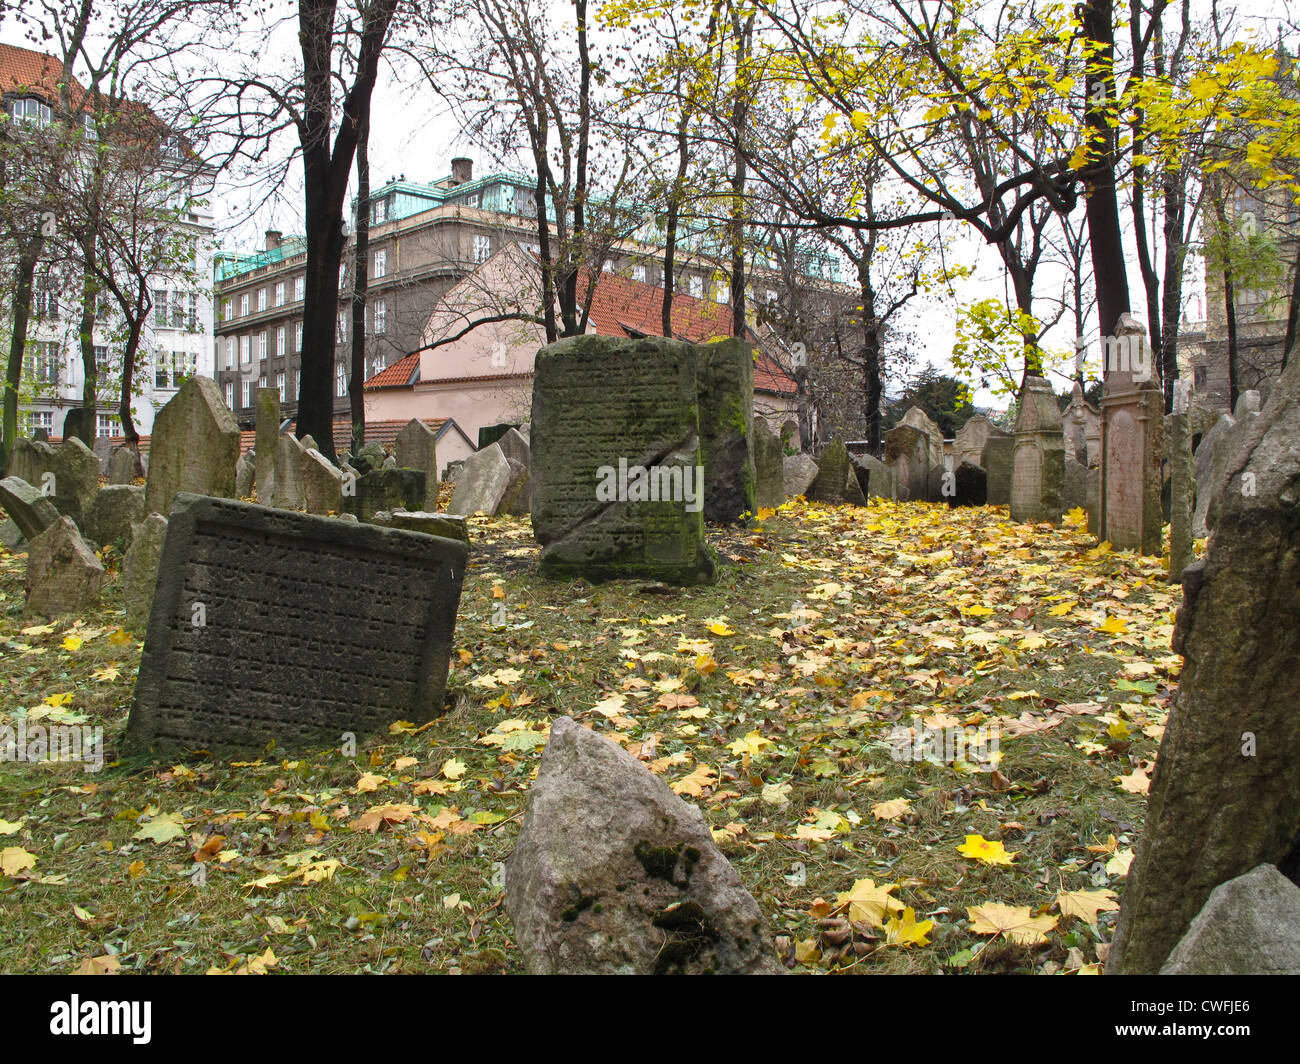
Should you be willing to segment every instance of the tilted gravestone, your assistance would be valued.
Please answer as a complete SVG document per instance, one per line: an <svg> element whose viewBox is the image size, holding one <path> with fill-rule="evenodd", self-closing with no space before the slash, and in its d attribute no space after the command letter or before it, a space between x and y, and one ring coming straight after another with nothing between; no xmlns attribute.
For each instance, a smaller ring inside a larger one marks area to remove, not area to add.
<svg viewBox="0 0 1300 1064"><path fill-rule="evenodd" d="M677 584L710 583L715 577L715 561L703 538L704 473L699 454L698 354L690 345L660 337L631 340L575 335L543 348L537 355L532 402L533 531L543 548L539 572L548 577L597 579L646 578Z"/></svg>
<svg viewBox="0 0 1300 1064"><path fill-rule="evenodd" d="M145 467L137 446L122 444L112 448L108 460L108 478L111 485L133 484L136 479L145 478Z"/></svg>
<svg viewBox="0 0 1300 1064"><path fill-rule="evenodd" d="M984 466L987 476L987 504L992 505L1009 505L1011 500L1011 487L1013 474L1015 441L1014 436L992 436L985 442L984 453Z"/></svg>
<svg viewBox="0 0 1300 1064"><path fill-rule="evenodd" d="M124 557L123 578L127 631L140 637L145 632L152 603L160 559L167 529L167 518L153 512L133 526L130 545Z"/></svg>
<svg viewBox="0 0 1300 1064"><path fill-rule="evenodd" d="M76 407L68 410L63 423L62 436L65 441L76 438L80 440L89 449L93 446L96 436L96 412L94 408Z"/></svg>
<svg viewBox="0 0 1300 1064"><path fill-rule="evenodd" d="M843 440L835 440L823 453L818 462L818 475L806 494L809 500L834 504L851 503L857 505L866 505L866 499L857 481L856 473Z"/></svg>
<svg viewBox="0 0 1300 1064"><path fill-rule="evenodd" d="M97 493L88 511L84 526L85 534L89 540L102 546L122 542L130 545L133 525L145 517L144 500L145 490L142 485L107 485Z"/></svg>
<svg viewBox="0 0 1300 1064"><path fill-rule="evenodd" d="M531 445L517 429L511 428L498 439L495 445L513 465L518 467L514 480L509 486L503 498L500 512L515 515L525 515L531 510Z"/></svg>
<svg viewBox="0 0 1300 1064"><path fill-rule="evenodd" d="M785 501L783 460L783 448L779 436L768 428L765 421L760 418L755 420L752 441L755 475L755 504L757 508L774 509Z"/></svg>
<svg viewBox="0 0 1300 1064"><path fill-rule="evenodd" d="M1063 508L1065 450L1061 416L1055 396L1048 381L1040 377L1031 376L1026 379L1016 423L1011 492L1011 519L1018 522L1060 521Z"/></svg>
<svg viewBox="0 0 1300 1064"><path fill-rule="evenodd" d="M52 450L48 471L53 476L51 501L60 512L70 517L81 527L99 486L100 464L94 452L76 437L65 440Z"/></svg>
<svg viewBox="0 0 1300 1064"><path fill-rule="evenodd" d="M256 395L255 438L254 444L255 468L253 480L258 501L266 504L272 501L275 464L280 432L280 403L278 390L271 388L258 388Z"/></svg>
<svg viewBox="0 0 1300 1064"><path fill-rule="evenodd" d="M187 380L156 416L151 440L149 470L146 488L146 511L166 515L177 492L181 491L230 498L235 492L235 469L240 451L240 435L237 421L224 404L216 383L209 378L195 375Z"/></svg>
<svg viewBox="0 0 1300 1064"><path fill-rule="evenodd" d="M498 444L494 442L467 458L455 482L455 488L447 508L447 513L459 516L468 516L478 513L494 516L503 511L508 499L521 490L527 475L522 466L508 459Z"/></svg>
<svg viewBox="0 0 1300 1064"><path fill-rule="evenodd" d="M251 452L244 452L240 457L236 465L235 486L235 498L252 498L254 488L256 468L255 454Z"/></svg>
<svg viewBox="0 0 1300 1064"><path fill-rule="evenodd" d="M301 456L301 478L304 506L307 512L321 514L338 513L343 511L343 498L344 474L316 449L304 449Z"/></svg>
<svg viewBox="0 0 1300 1064"><path fill-rule="evenodd" d="M25 614L47 617L80 612L97 605L105 575L104 567L68 516L61 517L27 544L26 597Z"/></svg>
<svg viewBox="0 0 1300 1064"><path fill-rule="evenodd" d="M268 501L270 505L281 509L302 510L306 503L302 475L304 447L291 433L286 433L278 438L275 449L271 492Z"/></svg>
<svg viewBox="0 0 1300 1064"><path fill-rule="evenodd" d="M1107 969L1119 973L1156 973L1216 887L1263 864L1275 865L1293 880L1300 876L1300 656L1300 528L1296 518L1295 486L1300 480L1300 362L1291 363L1229 460L1210 506L1211 537L1205 558L1183 570L1184 599L1175 619L1174 648L1185 660L1176 701L1169 715L1150 789L1144 833L1127 881Z"/></svg>
<svg viewBox="0 0 1300 1064"><path fill-rule="evenodd" d="M859 485L866 498L880 498L894 500L897 496L897 473L892 467L871 455L861 454L852 456Z"/></svg>
<svg viewBox="0 0 1300 1064"><path fill-rule="evenodd" d="M700 458L705 470L704 519L716 523L736 523L744 514L756 512L755 473L752 450L754 367L753 347L742 340L734 338L696 346L700 437Z"/></svg>
<svg viewBox="0 0 1300 1064"><path fill-rule="evenodd" d="M425 473L425 496L421 509L430 512L437 511L439 483L435 433L427 424L413 417L397 435L395 441L395 457L397 467L419 470Z"/></svg>
<svg viewBox="0 0 1300 1064"><path fill-rule="evenodd" d="M0 506L14 521L26 539L33 539L57 521L60 515L49 498L25 480L16 476L10 476L0 481Z"/></svg>
<svg viewBox="0 0 1300 1064"><path fill-rule="evenodd" d="M54 448L47 442L20 437L15 440L5 465L5 476L18 478L40 490L43 476L52 464Z"/></svg>
<svg viewBox="0 0 1300 1064"><path fill-rule="evenodd" d="M564 716L554 720L515 846L506 866L505 903L523 961L531 974L780 974L761 910L714 841L705 818L617 744Z"/></svg>
<svg viewBox="0 0 1300 1064"><path fill-rule="evenodd" d="M925 435L928 449L927 458L928 468L942 470L944 463L944 437L942 429L921 408L913 406L905 414L899 423L918 429Z"/></svg>
<svg viewBox="0 0 1300 1064"><path fill-rule="evenodd" d="M422 511L380 511L371 516L371 522L377 525L392 527L458 540L468 545L470 541L466 519L462 516Z"/></svg>
<svg viewBox="0 0 1300 1064"><path fill-rule="evenodd" d="M782 461L782 474L784 494L790 498L801 496L806 497L819 472L818 464L810 455L801 452L794 455L784 457Z"/></svg>
<svg viewBox="0 0 1300 1064"><path fill-rule="evenodd" d="M921 430L911 425L901 424L885 432L885 462L894 469L897 479L898 499L905 501L925 501L929 498L931 449L929 437Z"/></svg>
<svg viewBox="0 0 1300 1064"><path fill-rule="evenodd" d="M1230 439L1236 420L1230 415L1223 415L1203 436L1194 453L1194 466L1196 502L1193 513L1192 534L1195 539L1207 536L1206 518L1215 483L1222 477L1232 445Z"/></svg>
<svg viewBox="0 0 1300 1064"><path fill-rule="evenodd" d="M253 749L275 740L280 747L340 740L341 735L373 732L399 719L424 722L441 713L451 643L468 553L463 543L416 533L262 507L248 503L182 494L176 500L169 522L126 738L133 748Z"/></svg>

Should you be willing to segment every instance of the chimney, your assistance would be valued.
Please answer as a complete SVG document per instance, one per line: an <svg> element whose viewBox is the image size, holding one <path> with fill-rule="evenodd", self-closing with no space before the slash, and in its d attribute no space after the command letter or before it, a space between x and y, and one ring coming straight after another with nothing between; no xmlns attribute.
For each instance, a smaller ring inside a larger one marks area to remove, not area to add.
<svg viewBox="0 0 1300 1064"><path fill-rule="evenodd" d="M265 233L265 251L277 250L281 246L282 240L282 235L281 231L273 230L267 230Z"/></svg>
<svg viewBox="0 0 1300 1064"><path fill-rule="evenodd" d="M452 158L451 163L451 179L453 186L471 182L473 171L473 160L468 158Z"/></svg>

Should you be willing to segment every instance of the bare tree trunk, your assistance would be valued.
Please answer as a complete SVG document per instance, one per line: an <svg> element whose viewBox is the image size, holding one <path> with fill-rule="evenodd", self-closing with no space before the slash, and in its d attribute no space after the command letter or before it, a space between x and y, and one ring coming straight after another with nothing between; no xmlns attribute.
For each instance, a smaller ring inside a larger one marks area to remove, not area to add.
<svg viewBox="0 0 1300 1064"><path fill-rule="evenodd" d="M8 358L3 407L3 434L0 440L0 469L7 459L17 437L18 398L29 322L35 269L44 242L38 228L20 248L15 274L12 314L12 329Z"/></svg>
<svg viewBox="0 0 1300 1064"><path fill-rule="evenodd" d="M731 121L734 144L734 165L731 183L732 194L730 228L731 256L731 283L730 296L732 311L734 336L742 336L746 328L746 311L745 290L746 282L744 232L745 209L744 200L747 171L745 156L741 149L749 114L748 90L745 84L746 70L754 26L754 14L742 25L740 10L732 8L733 27L736 34L735 59L735 84Z"/></svg>
<svg viewBox="0 0 1300 1064"><path fill-rule="evenodd" d="M352 333L351 340L351 371L349 390L351 425L350 450L353 455L357 454L365 439L364 386L366 375L365 345L366 335L366 307L368 287L370 210L370 179L368 153L369 123L368 106L363 116L356 150L357 196L355 212L355 245L354 286L351 304Z"/></svg>

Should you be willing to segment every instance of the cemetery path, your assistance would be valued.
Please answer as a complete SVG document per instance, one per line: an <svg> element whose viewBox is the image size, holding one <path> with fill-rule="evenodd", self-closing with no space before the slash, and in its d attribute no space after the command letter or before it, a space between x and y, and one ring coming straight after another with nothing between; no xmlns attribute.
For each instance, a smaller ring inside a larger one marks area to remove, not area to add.
<svg viewBox="0 0 1300 1064"><path fill-rule="evenodd" d="M1174 599L1160 562L1093 546L1074 514L1061 529L1013 524L1004 509L877 503L863 509L794 503L746 529L710 529L708 540L724 561L714 587L541 582L527 519L477 520L458 624L447 715L423 727L400 724L349 749L268 751L238 761L198 756L171 764L115 761L141 648L122 628L120 560L108 551L109 587L98 613L40 624L21 619L23 556L0 551L0 728L103 727L110 761L99 774L49 762L0 764L0 971L515 971L521 968L501 906L501 862L510 851L551 719L563 712L617 740L704 813L718 842L772 923L780 956L796 972L1093 972L1103 959L1145 802L1143 794L1181 662L1169 649Z"/></svg>

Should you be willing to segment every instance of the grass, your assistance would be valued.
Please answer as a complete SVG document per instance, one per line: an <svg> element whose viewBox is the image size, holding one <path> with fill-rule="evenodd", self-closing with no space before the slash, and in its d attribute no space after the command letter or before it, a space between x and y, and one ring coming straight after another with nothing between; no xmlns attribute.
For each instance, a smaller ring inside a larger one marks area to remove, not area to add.
<svg viewBox="0 0 1300 1064"><path fill-rule="evenodd" d="M749 528L709 531L723 564L712 588L542 582L527 519L475 520L444 716L428 726L362 738L357 750L271 751L241 761L201 756L170 764L116 759L141 647L123 635L119 560L111 550L102 609L49 626L22 617L24 558L0 551L0 725L57 721L103 726L111 763L94 775L73 764L0 763L0 835L13 874L0 877L3 972L65 972L88 966L135 972L521 972L502 902L502 867L517 834L550 719L565 713L621 742L704 812L721 847L768 917L777 951L793 970L891 973L1074 971L1103 959L1114 912L1089 923L1054 908L1058 890L1121 890L1124 859L1142 825L1141 769L1152 762L1180 661L1168 652L1172 597L1159 561L1099 550L1079 528L1012 525L1004 510L896 504L835 508L795 503ZM917 715L941 727L995 725L1003 732L996 772L963 763L893 760L887 734ZM837 900L867 878L934 925L922 945L900 946ZM1058 918L1039 944L975 933L968 908L995 902ZM968 834L1000 841L1017 855L1009 865L987 865L957 852ZM911 808L882 820L873 807L902 797ZM394 807L374 832L357 820L380 806Z"/></svg>

